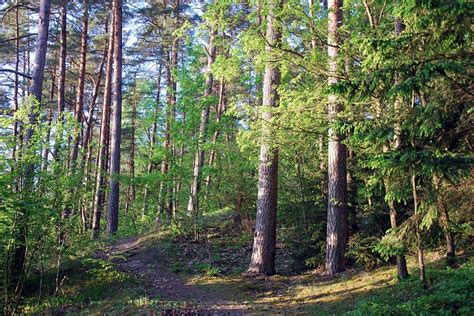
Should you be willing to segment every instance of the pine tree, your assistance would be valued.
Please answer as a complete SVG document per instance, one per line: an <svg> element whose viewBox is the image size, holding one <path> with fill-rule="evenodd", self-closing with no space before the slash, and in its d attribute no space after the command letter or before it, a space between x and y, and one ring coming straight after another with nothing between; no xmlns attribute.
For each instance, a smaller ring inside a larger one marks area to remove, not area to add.
<svg viewBox="0 0 474 316"><path fill-rule="evenodd" d="M275 275L276 231L277 196L278 184L278 149L271 142L272 129L270 124L273 116L272 108L277 107L279 100L277 89L280 82L280 73L278 66L271 61L267 61L265 68L262 105L263 109L262 118L262 132L260 148L258 175L259 175L258 188L257 213L254 240L251 261L247 272L259 274L270 275ZM269 2L269 11L266 18L267 24L265 37L266 39L266 52L270 55L274 49L280 45L281 41L281 31L275 16L281 5L280 0Z"/></svg>
<svg viewBox="0 0 474 316"><path fill-rule="evenodd" d="M327 221L326 270L329 275L333 275L345 269L344 256L346 250L348 229L347 216L347 186L346 163L346 148L342 141L342 136L333 128L329 128L328 159L328 210ZM338 82L339 56L339 47L341 44L341 38L339 32L343 22L342 4L342 0L330 0L328 4L329 8L328 23L328 46L329 66L330 76L328 80L330 87ZM328 113L330 123L335 123L338 115L342 108L341 100L334 94L330 94L328 98Z"/></svg>

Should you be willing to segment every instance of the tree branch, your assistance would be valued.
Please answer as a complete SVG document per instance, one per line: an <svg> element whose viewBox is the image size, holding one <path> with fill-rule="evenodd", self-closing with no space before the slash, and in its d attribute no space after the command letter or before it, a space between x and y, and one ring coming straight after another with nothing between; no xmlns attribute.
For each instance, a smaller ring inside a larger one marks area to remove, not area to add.
<svg viewBox="0 0 474 316"><path fill-rule="evenodd" d="M374 28L376 23L374 20L374 19L369 6L366 0L364 0L362 1L366 11L369 21L371 28Z"/></svg>
<svg viewBox="0 0 474 316"><path fill-rule="evenodd" d="M28 79L30 80L33 78L30 75L15 71L15 70L10 69L6 69L0 68L0 72L6 72L13 73Z"/></svg>
<svg viewBox="0 0 474 316"><path fill-rule="evenodd" d="M5 40L1 40L0 43L1 44L11 41L17 40L18 38L18 40L24 38L32 36L37 35L36 33L29 33L18 37L6 39Z"/></svg>

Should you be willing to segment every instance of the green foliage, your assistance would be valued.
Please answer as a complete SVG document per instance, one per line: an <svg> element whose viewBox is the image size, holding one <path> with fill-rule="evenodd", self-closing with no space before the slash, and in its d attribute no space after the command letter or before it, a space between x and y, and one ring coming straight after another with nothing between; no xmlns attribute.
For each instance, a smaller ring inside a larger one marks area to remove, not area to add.
<svg viewBox="0 0 474 316"><path fill-rule="evenodd" d="M220 273L220 269L217 267L215 267L208 263L203 262L199 262L195 264L195 265L197 269L208 276L214 276L219 274Z"/></svg>
<svg viewBox="0 0 474 316"><path fill-rule="evenodd" d="M403 281L396 285L396 289L385 290L373 297L359 301L355 310L346 314L351 315L396 315L405 314L428 315L471 315L474 311L474 300L471 289L474 285L474 272L472 266L468 264L458 270L447 269L443 271L435 270L429 270L428 273L429 286L425 288L422 282L414 278Z"/></svg>
<svg viewBox="0 0 474 316"><path fill-rule="evenodd" d="M377 237L372 236L366 237L359 235L353 235L349 241L348 248L346 255L354 260L356 264L360 265L367 270L372 269L378 266L382 263L381 259L377 253L381 253L378 243L379 241ZM393 251L390 256L394 255ZM386 254L385 250L383 253Z"/></svg>
<svg viewBox="0 0 474 316"><path fill-rule="evenodd" d="M407 242L401 236L398 229L393 229L388 232L380 241L373 246L373 250L380 254L381 257L386 261L393 257L397 255L402 255L406 252L404 245Z"/></svg>
<svg viewBox="0 0 474 316"><path fill-rule="evenodd" d="M68 305L71 309L71 313L75 311L77 307L82 307L80 312L91 313L97 313L105 308L110 312L113 310L117 312L122 312L128 306L133 304L129 301L145 297L145 295L139 281L124 273L120 272L113 268L111 263L103 260L86 257L75 261L64 263L68 267L65 271L65 280L60 292L55 295L46 295L40 301L37 297L31 296L26 298L24 303L21 308L21 313L40 313L49 310L68 310Z"/></svg>

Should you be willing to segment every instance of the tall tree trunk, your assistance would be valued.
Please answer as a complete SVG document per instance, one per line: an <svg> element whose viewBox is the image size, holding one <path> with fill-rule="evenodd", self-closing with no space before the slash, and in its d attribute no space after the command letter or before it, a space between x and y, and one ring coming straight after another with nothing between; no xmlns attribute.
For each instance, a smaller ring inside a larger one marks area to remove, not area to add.
<svg viewBox="0 0 474 316"><path fill-rule="evenodd" d="M35 53L32 73L32 77L28 92L40 105L42 97L42 91L46 58L48 34L50 15L50 6L51 0L41 0L37 30L37 37L35 47ZM25 132L24 137L24 144L26 147L33 134L33 129L31 125ZM35 111L32 111L30 115L30 122L32 126L36 119Z"/></svg>
<svg viewBox="0 0 474 316"><path fill-rule="evenodd" d="M165 212L169 218L172 216L174 200L173 193L173 182L168 175L170 167L170 157L174 155L174 147L171 140L171 128L174 124L176 113L176 91L177 87L173 72L177 68L178 54L178 38L172 34L171 47L168 58L167 73L167 83L168 87L167 92L167 103L165 130L165 136L164 147L167 154L162 163L161 172L164 177L160 184L159 197L159 213ZM180 4L180 0L177 0L174 5L173 9L174 21L174 30L178 29L180 19L179 14Z"/></svg>
<svg viewBox="0 0 474 316"><path fill-rule="evenodd" d="M318 152L320 161L319 165L320 171L322 175L322 179L320 184L321 190L321 195L324 200L326 198L327 190L327 181L326 176L327 168L325 163L324 136L321 132L318 138ZM317 47L316 43L315 28L314 22L315 16L315 5L314 0L309 0L309 11L311 34L311 49L314 53ZM324 10L328 9L323 7L323 11ZM326 5L327 8L327 2Z"/></svg>
<svg viewBox="0 0 474 316"><path fill-rule="evenodd" d="M100 87L102 79L103 71L104 66L107 59L107 51L105 51L99 67L98 74L97 78L95 82L90 106L86 123L86 129L82 143L82 147L88 151L92 138L92 133L94 124L93 119ZM84 161L88 161L85 158L85 154L84 152L82 159L84 166Z"/></svg>
<svg viewBox="0 0 474 316"><path fill-rule="evenodd" d="M277 91L278 86L280 83L280 72L278 66L270 61L266 62L263 86L263 96L262 103L263 107L262 120L262 130L259 161L259 171L257 211L255 231L252 255L249 267L247 272L259 274L270 275L275 274L276 232L277 199L278 177L278 149L271 144L272 134L271 124L272 116L272 108L278 106L279 98ZM265 49L269 55L273 51L275 46L279 46L281 42L281 33L275 17L276 11L281 7L281 0L273 0L269 2L269 11L267 15L266 41L267 43Z"/></svg>
<svg viewBox="0 0 474 316"><path fill-rule="evenodd" d="M347 186L346 163L346 149L342 142L342 135L340 135L331 127L329 131L328 158L328 203L327 226L326 257L325 259L326 271L328 275L333 275L344 270L345 268L344 256L347 243L348 224L347 219ZM328 81L330 86L337 83L338 59L339 46L341 43L339 31L343 23L342 0L329 0L328 28L328 45L329 67L330 74ZM342 109L341 103L336 94L331 94L328 98L328 114L330 123L334 123L337 119L337 115Z"/></svg>
<svg viewBox="0 0 474 316"><path fill-rule="evenodd" d="M86 72L87 52L88 33L88 29L89 1L85 0L84 3L83 21L82 22L83 25L81 35L80 62L79 76L78 79L76 100L74 116L75 116L76 126L74 132L74 136L72 152L70 157L71 165L70 171L73 175L75 172L76 161L78 156L80 137L82 124L83 110L84 96L85 76Z"/></svg>
<svg viewBox="0 0 474 316"><path fill-rule="evenodd" d="M408 277L408 271L407 267L406 258L404 254L400 254L396 256L397 274L398 278L403 279ZM398 225L397 220L398 213L395 201L388 201L391 227L395 229ZM397 120L394 127L394 139L393 148L395 151L400 150L401 145L402 141L400 128L400 124L399 120ZM403 29L403 23L398 19L395 24L395 33L397 36L400 35ZM397 98L394 104L394 108L397 118L400 113L401 109L401 99ZM396 74L395 84L399 84L399 79ZM385 185L390 187L390 183L386 181ZM389 150L388 146L385 147L384 152Z"/></svg>
<svg viewBox="0 0 474 316"><path fill-rule="evenodd" d="M46 58L49 23L50 19L50 0L41 0L40 2L35 49L35 54L31 82L29 88L29 94L33 100L33 104L29 114L29 123L24 134L22 148L25 149L29 148L31 139L34 132L34 127L37 117L37 112L35 109L41 107L43 81ZM15 220L15 232L14 230L15 239L13 247L13 259L10 263L9 269L11 278L8 282L14 288L16 297L19 297L21 290L20 282L23 274L26 254L26 250L28 218L28 209L21 209L17 214ZM27 162L21 181L20 188L26 196L33 191L35 165L31 162Z"/></svg>
<svg viewBox="0 0 474 316"><path fill-rule="evenodd" d="M403 279L407 277L408 277L408 272L405 255L404 254L400 254L396 256L397 274L398 278ZM392 228L396 228L398 225L397 219L398 215L397 207L396 206L395 201L389 201L388 203L390 215L390 223ZM386 187L390 185L389 182L386 181L385 185ZM399 146L395 145L395 148L399 148ZM395 144L400 144L399 142L395 142Z"/></svg>
<svg viewBox="0 0 474 316"><path fill-rule="evenodd" d="M441 200L439 203L441 212L440 217L440 222L445 234L446 246L446 254L447 264L452 265L455 261L455 237L451 229L450 224L449 213L444 201Z"/></svg>
<svg viewBox="0 0 474 316"><path fill-rule="evenodd" d="M66 69L67 47L67 5L68 1L61 1L60 20L61 24L60 43L60 59L59 68L58 91L58 120L64 122L63 112L65 111L65 95ZM61 250L63 245L65 244L65 233L62 227L61 221L59 221L57 226L58 234L58 245L60 250L58 253L57 263L58 267L58 274L62 255ZM59 159L60 152L59 151L59 145L61 141L61 135L58 134L56 138L54 153L55 159ZM71 213L71 208L69 204L61 211L61 219L67 218ZM57 290L59 280L56 278L56 288ZM68 167L70 166L71 160L67 160ZM72 199L69 195L70 201Z"/></svg>
<svg viewBox="0 0 474 316"><path fill-rule="evenodd" d="M60 42L60 54L59 67L58 90L58 99L57 108L58 122L63 120L63 114L65 107L65 89L66 69L67 47L67 17L66 2L63 2L61 8L61 15L60 19L61 23ZM54 159L59 159L59 148L61 140L61 136L58 130L56 137L53 153Z"/></svg>
<svg viewBox="0 0 474 316"><path fill-rule="evenodd" d="M31 69L31 43L30 38L27 38L27 48L25 54L24 52L23 71L25 73L30 73ZM25 87L25 88L22 93L23 93L22 96L29 96L30 94L29 86L27 87Z"/></svg>
<svg viewBox="0 0 474 316"><path fill-rule="evenodd" d="M407 277L408 277L408 272L405 255L401 254L396 256L397 274L398 278L403 279ZM394 228L398 226L397 219L397 210L394 201L391 201L387 204L389 204L390 215L390 219L391 227Z"/></svg>
<svg viewBox="0 0 474 316"><path fill-rule="evenodd" d="M225 84L225 83L226 82L222 81L221 80L219 87L219 101L217 106L216 117L216 124L219 124L223 113L225 112L226 108ZM212 167L216 158L216 151L215 146L217 142L220 132L219 126L213 135L212 142L212 148L211 152L209 156L208 164L211 168ZM209 187L211 184L211 176L210 173L207 177L206 182L206 187Z"/></svg>
<svg viewBox="0 0 474 316"><path fill-rule="evenodd" d="M396 256L397 275L399 279L407 278L408 273L405 256L402 254ZM397 209L395 201L388 201L390 219L390 223L392 228L396 228L398 226L397 219ZM381 101L378 97L374 99L375 107L375 116L380 119L383 111ZM398 150L401 143L401 135L396 133L395 132L394 139L394 149ZM386 195L390 189L391 183L390 179L386 178L388 179L384 179L384 183ZM383 145L383 152L386 153L390 150L389 142ZM399 105L396 105L395 108L399 108Z"/></svg>
<svg viewBox="0 0 474 316"><path fill-rule="evenodd" d="M94 200L94 209L92 225L92 237L97 239L100 229L100 221L103 208L105 188L104 187L105 181L107 157L110 122L110 108L113 64L114 46L114 19L110 22L109 33L106 73L105 82L103 103L102 112L100 136L96 178L96 184Z"/></svg>
<svg viewBox="0 0 474 316"><path fill-rule="evenodd" d="M137 92L138 91L134 91L134 99L131 103L132 107L131 120L131 143L129 165L129 173L131 181L128 187L127 192L127 198L125 210L125 214L127 217L130 206L134 204L136 193L134 181L135 175L135 143L136 123L136 119L137 111L136 107L137 99ZM134 89L136 90L136 85Z"/></svg>
<svg viewBox="0 0 474 316"><path fill-rule="evenodd" d="M161 94L161 88L162 66L162 62L160 62L158 74L156 104L153 123L150 137L149 152L149 161L147 167L147 174L151 174L153 170L153 164L152 157L153 153L156 143L156 138L158 119L158 115L160 106ZM148 196L149 188L147 183L144 188L143 201L142 216L145 216L147 214L148 204Z"/></svg>
<svg viewBox="0 0 474 316"><path fill-rule="evenodd" d="M86 68L87 54L88 26L88 0L84 0L84 10L82 20L83 25L81 33L80 64L77 88L76 93L76 101L74 111L75 126L72 141L72 149L70 153L69 164L69 175L72 176L76 174L77 161L79 148L79 144L82 131L83 111L84 92ZM77 196L78 187L75 187L70 190L70 202L64 211L63 217L68 218L72 213L73 207L80 207L81 198Z"/></svg>
<svg viewBox="0 0 474 316"><path fill-rule="evenodd" d="M62 3L61 10L61 36L60 34L61 41L59 63L59 69L58 92L58 115L63 113L66 101L64 96L66 87L66 69L67 47L67 16L66 1Z"/></svg>
<svg viewBox="0 0 474 316"><path fill-rule="evenodd" d="M59 69L58 92L58 116L62 114L65 108L65 89L66 69L67 47L67 15L66 2L63 2L61 8L61 14L60 19L61 23L60 42L60 54Z"/></svg>
<svg viewBox="0 0 474 316"><path fill-rule="evenodd" d="M425 273L424 252L422 244L422 238L420 228L421 218L419 213L418 204L418 200L416 182L416 177L414 173L412 176L412 188L414 203L415 230L417 243L417 250L419 270L419 277L421 281L425 282L426 278Z"/></svg>
<svg viewBox="0 0 474 316"><path fill-rule="evenodd" d="M82 148L85 150L82 156L81 163L81 168L85 177L84 185L87 185L91 180L91 170L93 146L92 145L94 121L93 118L100 86L101 85L103 69L107 56L107 50L104 50L103 58L101 60L98 72L98 76L95 82L92 97L86 125L87 125L82 144ZM81 218L84 230L87 230L89 226L87 211L88 207L87 199L85 196L83 199L83 205L81 211ZM91 209L95 208L94 207L94 199L92 199L92 205ZM94 181L97 177L93 177ZM95 193L95 187L93 191Z"/></svg>
<svg viewBox="0 0 474 316"><path fill-rule="evenodd" d="M164 178L162 180L160 184L159 195L159 213L166 212L169 217L172 213L172 188L171 179L168 179L168 174L170 166L170 157L172 152L171 135L171 127L173 124L175 115L176 93L176 84L173 75L173 71L176 67L177 61L177 39L174 39L173 42L169 57L166 71L167 73L167 107L166 112L165 133L164 148L167 155L163 160L161 168L161 172Z"/></svg>
<svg viewBox="0 0 474 316"><path fill-rule="evenodd" d="M13 106L13 113L15 114L19 109L18 95L19 83L19 75L18 77L20 58L20 38L19 15L19 0L16 0L15 21L15 33L16 37L15 44L15 63L14 86L14 93L13 97L14 101ZM12 158L15 163L16 161L16 154L18 147L19 125L15 117L13 128L13 134L15 143L13 149L12 154Z"/></svg>
<svg viewBox="0 0 474 316"><path fill-rule="evenodd" d="M114 69L113 100L113 112L111 133L110 172L108 215L107 226L107 233L112 234L116 232L118 228L119 200L119 181L117 177L120 175L120 159L121 153L120 149L121 141L121 126L122 104L122 17L122 0L113 0L114 27Z"/></svg>
<svg viewBox="0 0 474 316"><path fill-rule="evenodd" d="M56 62L54 64L51 74L51 87L49 99L50 101L50 105L48 113L46 122L47 126L47 130L44 142L44 145L42 153L42 162L41 171L46 172L48 167L49 151L49 144L51 132L51 126L53 115L53 108L55 92L56 78ZM56 61L56 55L54 59Z"/></svg>
<svg viewBox="0 0 474 316"><path fill-rule="evenodd" d="M348 201L347 212L348 210L348 224L349 222L347 238L348 237L352 236L358 232L357 215L356 205L357 189L356 178L354 174L350 170L348 167L347 174ZM348 157L350 162L350 166L353 166L355 164L354 159L354 153L352 150L348 150Z"/></svg>
<svg viewBox="0 0 474 316"><path fill-rule="evenodd" d="M173 99L172 95L172 82L171 59L168 51L168 57L166 69L167 83L167 101L165 113L165 117L164 140L163 147L166 154L162 161L160 170L162 177L160 184L158 195L158 211L157 222L159 218L159 215L163 213L167 209L165 205L167 197L168 180L167 178L169 166L169 152L171 141L170 135L172 110L171 109Z"/></svg>
<svg viewBox="0 0 474 316"><path fill-rule="evenodd" d="M206 104L202 110L201 117L197 139L198 144L193 166L193 178L190 190L190 195L188 203L187 210L193 215L195 224L195 238L197 238L197 234L196 223L199 215L199 195L201 184L201 173L204 162L205 154L203 146L206 138L206 134L210 111L210 105L207 99L212 95L213 81L213 76L211 68L216 56L216 49L214 43L214 39L217 32L211 28L210 33L208 47L208 54L206 74L207 75L206 82L206 86L204 94L204 98Z"/></svg>

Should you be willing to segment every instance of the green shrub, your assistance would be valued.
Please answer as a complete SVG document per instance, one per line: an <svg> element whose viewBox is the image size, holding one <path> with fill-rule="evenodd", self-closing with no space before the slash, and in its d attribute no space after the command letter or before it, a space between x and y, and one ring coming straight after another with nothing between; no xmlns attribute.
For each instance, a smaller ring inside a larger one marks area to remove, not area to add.
<svg viewBox="0 0 474 316"><path fill-rule="evenodd" d="M354 260L357 264L361 265L364 269L368 270L375 267L379 266L382 262L380 255L375 251L375 245L379 242L378 238L374 237L366 237L358 234L351 237L349 241L348 248L346 255Z"/></svg>
<svg viewBox="0 0 474 316"><path fill-rule="evenodd" d="M357 303L355 310L347 313L349 315L474 315L474 296L472 290L474 287L474 269L469 265L457 270L450 269L442 270L428 270L428 286L424 287L421 281L413 277L396 285L395 289L387 289L377 295L361 301Z"/></svg>

